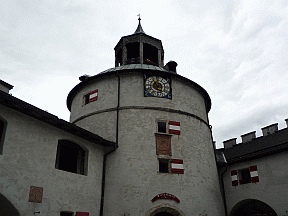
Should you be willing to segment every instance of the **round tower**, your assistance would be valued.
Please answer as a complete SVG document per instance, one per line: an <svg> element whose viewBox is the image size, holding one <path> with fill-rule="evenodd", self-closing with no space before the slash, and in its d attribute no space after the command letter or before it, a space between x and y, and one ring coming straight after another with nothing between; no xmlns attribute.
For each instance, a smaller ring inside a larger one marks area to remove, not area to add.
<svg viewBox="0 0 288 216"><path fill-rule="evenodd" d="M67 100L67 105L71 113L70 121L75 124L116 143L115 150L105 156L105 184L104 203L101 214L106 216L129 215L157 216L164 215L207 215L220 216L224 215L224 210L219 185L211 132L207 116L211 106L211 101L207 91L194 82L176 73L177 62L170 61L164 66L164 52L161 41L144 33L139 17L139 24L134 34L122 37L115 47L115 67L90 77L86 76L81 77L81 82L70 91Z"/></svg>

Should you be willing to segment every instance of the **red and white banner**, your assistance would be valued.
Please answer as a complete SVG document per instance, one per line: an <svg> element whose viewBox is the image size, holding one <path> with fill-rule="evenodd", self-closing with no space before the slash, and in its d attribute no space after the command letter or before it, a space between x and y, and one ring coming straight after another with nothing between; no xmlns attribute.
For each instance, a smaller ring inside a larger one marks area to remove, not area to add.
<svg viewBox="0 0 288 216"><path fill-rule="evenodd" d="M251 181L252 183L259 182L258 172L257 169L257 165L253 166L250 166L250 171Z"/></svg>
<svg viewBox="0 0 288 216"><path fill-rule="evenodd" d="M169 134L181 135L180 134L180 122L169 121L168 123L169 127Z"/></svg>
<svg viewBox="0 0 288 216"><path fill-rule="evenodd" d="M171 172L173 173L180 174L184 174L184 169L183 160L179 159L171 159Z"/></svg>
<svg viewBox="0 0 288 216"><path fill-rule="evenodd" d="M98 90L98 89L91 92L90 93L89 98L89 102L91 102L97 100L98 96Z"/></svg>

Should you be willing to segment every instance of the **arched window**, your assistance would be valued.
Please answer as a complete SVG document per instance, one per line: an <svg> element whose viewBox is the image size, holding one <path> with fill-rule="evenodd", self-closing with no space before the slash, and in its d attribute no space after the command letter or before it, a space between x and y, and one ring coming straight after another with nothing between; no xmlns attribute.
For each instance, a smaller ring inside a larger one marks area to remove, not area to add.
<svg viewBox="0 0 288 216"><path fill-rule="evenodd" d="M75 143L71 141L67 140L59 140L58 143L57 151L55 168L61 170L79 174L86 175L87 175L87 159L88 153L86 149L85 151L82 147Z"/></svg>
<svg viewBox="0 0 288 216"><path fill-rule="evenodd" d="M3 148L5 135L7 123L4 119L0 117L0 156L3 152Z"/></svg>

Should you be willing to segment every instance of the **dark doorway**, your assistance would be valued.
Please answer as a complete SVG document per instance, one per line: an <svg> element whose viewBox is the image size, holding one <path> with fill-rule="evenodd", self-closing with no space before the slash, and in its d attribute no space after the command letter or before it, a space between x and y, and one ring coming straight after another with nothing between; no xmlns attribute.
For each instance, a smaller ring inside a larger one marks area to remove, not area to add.
<svg viewBox="0 0 288 216"><path fill-rule="evenodd" d="M154 215L155 216L173 216L173 214L166 212L160 212Z"/></svg>
<svg viewBox="0 0 288 216"><path fill-rule="evenodd" d="M20 216L19 212L18 211L11 202L7 199L1 194L0 195L0 215L2 216L6 215L13 216Z"/></svg>
<svg viewBox="0 0 288 216"><path fill-rule="evenodd" d="M247 199L240 202L234 206L229 215L230 216L273 216L277 216L276 212L268 205L258 200L251 199Z"/></svg>

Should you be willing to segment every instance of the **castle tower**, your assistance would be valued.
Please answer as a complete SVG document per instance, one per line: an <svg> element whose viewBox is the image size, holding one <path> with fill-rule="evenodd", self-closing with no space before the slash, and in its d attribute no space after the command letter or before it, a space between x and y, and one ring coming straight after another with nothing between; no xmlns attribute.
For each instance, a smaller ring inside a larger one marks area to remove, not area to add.
<svg viewBox="0 0 288 216"><path fill-rule="evenodd" d="M116 143L115 150L105 155L105 186L103 212L104 216L129 215L157 216L164 215L204 215L223 216L224 212L220 191L211 132L208 120L208 115L211 105L210 97L204 89L194 82L176 73L177 63L172 61L163 67L164 53L161 41L148 35L144 32L139 19L138 27L134 34L122 37L115 48L115 67L90 77L86 76L81 77L81 82L72 89L67 98L67 105L71 113L71 122Z"/></svg>

